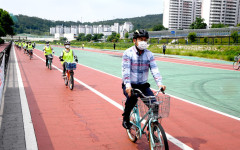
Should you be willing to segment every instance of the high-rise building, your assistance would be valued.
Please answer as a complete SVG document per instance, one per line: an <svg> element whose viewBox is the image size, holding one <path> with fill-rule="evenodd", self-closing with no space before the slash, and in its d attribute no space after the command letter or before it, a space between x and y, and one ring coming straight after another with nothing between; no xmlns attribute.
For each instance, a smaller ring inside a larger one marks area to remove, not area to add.
<svg viewBox="0 0 240 150"><path fill-rule="evenodd" d="M208 27L211 27L213 23L214 24L218 24L220 23L231 26L234 26L238 24L240 20L239 12L240 6L239 8L240 3L239 2L240 0L203 0L202 5L202 10L201 17L205 19L205 23L207 23Z"/></svg>
<svg viewBox="0 0 240 150"><path fill-rule="evenodd" d="M78 27L76 26L71 26L71 33L77 35L79 31L78 32Z"/></svg>
<svg viewBox="0 0 240 150"><path fill-rule="evenodd" d="M71 28L66 26L64 26L64 33L67 34L71 33Z"/></svg>
<svg viewBox="0 0 240 150"><path fill-rule="evenodd" d="M231 26L236 26L239 22L240 24L240 0L165 0L164 3L163 23L164 27L171 29L187 29L190 27L191 23L195 21L197 16L203 18L209 29L213 24L218 24L220 23Z"/></svg>
<svg viewBox="0 0 240 150"><path fill-rule="evenodd" d="M54 35L56 32L56 28L55 27L51 27L50 30L50 34Z"/></svg>
<svg viewBox="0 0 240 150"><path fill-rule="evenodd" d="M86 29L84 25L79 25L78 31L80 32L78 33L84 33L85 34L86 33Z"/></svg>
<svg viewBox="0 0 240 150"><path fill-rule="evenodd" d="M61 34L65 33L64 32L63 26L61 25L57 25L56 28L56 33Z"/></svg>
<svg viewBox="0 0 240 150"><path fill-rule="evenodd" d="M165 0L164 3L164 4L163 23L164 27L171 29L188 29L191 24L191 23L195 21L196 17L200 17L201 13L201 6L202 0Z"/></svg>

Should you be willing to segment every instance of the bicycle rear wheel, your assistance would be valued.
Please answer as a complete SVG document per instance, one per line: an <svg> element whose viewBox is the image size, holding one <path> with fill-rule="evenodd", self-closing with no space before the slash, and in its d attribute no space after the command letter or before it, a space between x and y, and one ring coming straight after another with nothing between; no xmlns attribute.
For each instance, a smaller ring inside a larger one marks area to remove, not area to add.
<svg viewBox="0 0 240 150"><path fill-rule="evenodd" d="M135 113L132 111L130 115L130 122L134 124L130 127L132 128L126 130L127 132L127 134L129 138L129 140L135 143L136 142L138 138L137 139L138 130L137 126L133 125L136 124L136 113Z"/></svg>
<svg viewBox="0 0 240 150"><path fill-rule="evenodd" d="M151 133L149 133L149 144L150 150L169 150L167 138L164 130L160 123L156 122L152 123L151 124Z"/></svg>
<svg viewBox="0 0 240 150"><path fill-rule="evenodd" d="M233 64L233 69L238 70L240 66L239 67L239 62L235 61Z"/></svg>

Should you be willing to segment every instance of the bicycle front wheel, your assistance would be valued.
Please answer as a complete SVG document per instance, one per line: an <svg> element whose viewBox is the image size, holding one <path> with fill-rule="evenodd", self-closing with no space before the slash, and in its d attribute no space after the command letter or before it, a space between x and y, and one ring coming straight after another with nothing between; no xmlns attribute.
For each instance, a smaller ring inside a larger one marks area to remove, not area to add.
<svg viewBox="0 0 240 150"><path fill-rule="evenodd" d="M233 68L236 70L238 70L240 66L239 67L239 62L235 61L233 64Z"/></svg>
<svg viewBox="0 0 240 150"><path fill-rule="evenodd" d="M52 62L53 61L49 60L49 69L52 70Z"/></svg>
<svg viewBox="0 0 240 150"><path fill-rule="evenodd" d="M169 150L167 138L164 130L160 123L156 122L152 123L151 124L151 133L149 133L149 144L150 150Z"/></svg>
<svg viewBox="0 0 240 150"><path fill-rule="evenodd" d="M64 82L67 87L68 84L68 78L66 77L64 77Z"/></svg>
<svg viewBox="0 0 240 150"><path fill-rule="evenodd" d="M134 124L130 127L132 128L126 130L127 132L127 134L129 138L129 140L135 143L136 142L138 138L137 139L138 130L137 126L133 125L136 124L136 113L135 113L132 111L130 115L130 122Z"/></svg>
<svg viewBox="0 0 240 150"><path fill-rule="evenodd" d="M73 90L74 85L74 81L73 74L70 75L69 86L70 90Z"/></svg>

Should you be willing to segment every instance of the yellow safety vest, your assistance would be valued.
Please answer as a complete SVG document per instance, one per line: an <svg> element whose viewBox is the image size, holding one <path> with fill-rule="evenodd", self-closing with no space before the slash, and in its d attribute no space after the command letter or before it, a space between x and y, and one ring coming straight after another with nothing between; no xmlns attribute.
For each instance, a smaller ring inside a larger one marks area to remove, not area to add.
<svg viewBox="0 0 240 150"><path fill-rule="evenodd" d="M63 52L63 60L65 61L61 62L63 64L65 62L71 62L72 63L74 61L73 50L69 49L71 50L67 53L64 49Z"/></svg>
<svg viewBox="0 0 240 150"><path fill-rule="evenodd" d="M52 49L49 45L49 47L45 46L45 51L44 55L47 55L52 54Z"/></svg>
<svg viewBox="0 0 240 150"><path fill-rule="evenodd" d="M28 44L28 50L33 50L33 48L32 44Z"/></svg>

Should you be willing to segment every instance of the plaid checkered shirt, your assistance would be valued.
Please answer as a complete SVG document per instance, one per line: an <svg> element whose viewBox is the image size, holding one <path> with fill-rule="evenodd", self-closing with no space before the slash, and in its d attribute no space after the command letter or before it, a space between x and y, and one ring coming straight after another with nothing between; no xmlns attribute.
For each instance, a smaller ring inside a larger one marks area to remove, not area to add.
<svg viewBox="0 0 240 150"><path fill-rule="evenodd" d="M123 82L127 88L132 86L130 85L133 84L143 84L147 82L148 80L149 68L158 86L162 85L162 78L160 74L152 52L146 49L144 51L140 56L135 46L132 46L124 52L122 59L122 78Z"/></svg>

